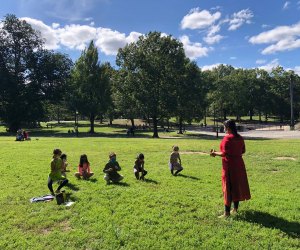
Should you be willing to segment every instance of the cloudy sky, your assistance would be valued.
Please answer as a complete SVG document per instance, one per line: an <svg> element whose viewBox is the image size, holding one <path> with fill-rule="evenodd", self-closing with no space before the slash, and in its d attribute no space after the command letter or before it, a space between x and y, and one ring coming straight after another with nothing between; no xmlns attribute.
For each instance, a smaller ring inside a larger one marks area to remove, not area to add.
<svg viewBox="0 0 300 250"><path fill-rule="evenodd" d="M1 20L7 14L14 14L30 23L35 29L39 30L46 41L46 48L60 51L68 54L75 61L92 38L99 49L101 62L109 61L115 66L115 58L118 48L123 47L128 43L136 41L140 35L153 31L159 31L173 36L182 42L187 56L196 62L203 69L208 69L221 63L231 65L235 67L252 68L259 67L268 70L278 65L294 70L300 74L300 0L283 1L279 0L226 0L220 1L214 0L65 0L0 0L1 5L0 12Z"/></svg>

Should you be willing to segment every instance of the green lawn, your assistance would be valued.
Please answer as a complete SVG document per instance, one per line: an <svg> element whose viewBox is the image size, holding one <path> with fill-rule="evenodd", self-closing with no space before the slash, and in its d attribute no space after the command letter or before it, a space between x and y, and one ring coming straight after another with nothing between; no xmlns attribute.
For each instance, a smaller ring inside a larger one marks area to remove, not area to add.
<svg viewBox="0 0 300 250"><path fill-rule="evenodd" d="M300 249L300 179L299 156L300 140L246 140L247 153L244 157L246 164L252 197L251 201L241 202L239 214L226 220L221 220L216 217L223 212L223 202L221 190L221 160L201 154L184 154L185 151L208 151L211 147L218 148L220 140L179 138L169 139L134 138L119 138L112 132L113 128L104 128L101 135L101 128L97 128L99 135L111 137L98 137L80 138L66 137L36 136L33 132L31 141L15 142L12 136L0 137L1 166L0 185L1 190L0 201L0 249ZM48 194L47 180L53 148L59 148L68 155L68 160L71 165L71 172L68 176L71 185L65 189L75 203L71 207L59 206L54 202L30 204L29 198ZM115 151L122 170L121 174L125 177L122 185L105 185L102 172L110 151ZM89 181L76 180L73 174L79 161L79 157L83 152L87 154L96 177ZM170 175L168 168L168 160L172 144L179 144L184 169L182 176L174 177ZM135 180L132 168L137 152L145 153L145 169L148 170L147 181L143 182ZM296 160L286 159L274 159L278 157L292 157Z"/></svg>

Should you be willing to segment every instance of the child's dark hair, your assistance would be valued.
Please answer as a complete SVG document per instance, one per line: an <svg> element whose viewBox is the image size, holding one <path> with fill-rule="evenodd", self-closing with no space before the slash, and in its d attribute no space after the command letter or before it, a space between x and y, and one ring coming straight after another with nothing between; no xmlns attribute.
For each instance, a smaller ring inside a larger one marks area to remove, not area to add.
<svg viewBox="0 0 300 250"><path fill-rule="evenodd" d="M62 153L63 152L59 149L54 149L53 151L53 155L57 155Z"/></svg>
<svg viewBox="0 0 300 250"><path fill-rule="evenodd" d="M89 162L86 154L84 154L80 156L80 161L79 165L82 167L84 163L88 163L89 165Z"/></svg>
<svg viewBox="0 0 300 250"><path fill-rule="evenodd" d="M63 160L64 159L67 159L67 155L66 154L63 154L59 157Z"/></svg>
<svg viewBox="0 0 300 250"><path fill-rule="evenodd" d="M137 156L137 159L143 160L144 158L144 154L143 153L139 153Z"/></svg>

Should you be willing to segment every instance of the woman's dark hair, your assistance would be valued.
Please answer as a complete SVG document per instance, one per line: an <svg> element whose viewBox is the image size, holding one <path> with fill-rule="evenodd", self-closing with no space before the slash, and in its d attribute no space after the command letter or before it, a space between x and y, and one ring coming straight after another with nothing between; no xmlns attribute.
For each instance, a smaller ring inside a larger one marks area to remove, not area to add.
<svg viewBox="0 0 300 250"><path fill-rule="evenodd" d="M144 155L145 154L141 153L137 155L137 159L143 160L144 159Z"/></svg>
<svg viewBox="0 0 300 250"><path fill-rule="evenodd" d="M63 154L59 157L62 159L66 159L67 157L67 155L65 154Z"/></svg>
<svg viewBox="0 0 300 250"><path fill-rule="evenodd" d="M231 119L227 120L224 122L224 125L225 127L230 129L233 135L234 134L236 136L240 135L238 134L235 121Z"/></svg>
<svg viewBox="0 0 300 250"><path fill-rule="evenodd" d="M86 154L84 154L80 156L80 164L79 162L80 167L82 167L84 163L89 163L88 159Z"/></svg>

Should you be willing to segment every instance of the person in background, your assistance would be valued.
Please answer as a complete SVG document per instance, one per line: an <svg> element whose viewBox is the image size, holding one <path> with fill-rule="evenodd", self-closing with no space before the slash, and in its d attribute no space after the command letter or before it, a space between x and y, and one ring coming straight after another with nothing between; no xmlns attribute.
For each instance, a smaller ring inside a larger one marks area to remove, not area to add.
<svg viewBox="0 0 300 250"><path fill-rule="evenodd" d="M172 147L173 151L170 156L170 160L169 165L171 172L172 175L177 176L179 172L180 172L184 169L183 168L181 164L181 160L179 152L179 147L175 145ZM174 174L174 170L176 171Z"/></svg>
<svg viewBox="0 0 300 250"><path fill-rule="evenodd" d="M66 172L70 172L71 171L67 169L68 164L67 160L67 156L66 154L62 154L60 157L62 161L62 175L66 177Z"/></svg>
<svg viewBox="0 0 300 250"><path fill-rule="evenodd" d="M121 181L124 177L117 172L121 170L121 168L119 165L119 164L116 159L116 154L113 152L112 151L109 155L109 160L107 164L105 166L103 170L104 174L105 172L104 180L106 180L107 184L110 184L110 182L116 183Z"/></svg>
<svg viewBox="0 0 300 250"><path fill-rule="evenodd" d="M233 201L234 207L231 213L237 213L240 201L248 200L251 198L245 165L242 156L245 152L245 144L242 136L238 134L235 122L232 120L228 120L224 122L224 129L226 134L221 142L220 147L220 151L218 152L212 149L210 154L212 157L219 156L222 158L222 188L223 192L225 209L224 214L219 217L224 219L230 215L231 204Z"/></svg>
<svg viewBox="0 0 300 250"><path fill-rule="evenodd" d="M76 176L79 180L82 176L83 179L88 179L95 174L92 171L91 173L90 164L89 162L86 154L84 154L80 156L80 161L78 167L78 172L75 173L75 178Z"/></svg>
<svg viewBox="0 0 300 250"><path fill-rule="evenodd" d="M61 188L67 184L68 183L68 179L67 179L63 176L61 171L62 169L62 161L60 157L62 153L60 149L54 149L53 153L53 157L50 165L51 169L51 171L48 177L48 187L52 195L53 195L56 193L60 193ZM57 189L54 194L53 187L53 182L58 182L60 183Z"/></svg>
<svg viewBox="0 0 300 250"><path fill-rule="evenodd" d="M137 180L144 180L144 178L147 173L147 172L144 168L144 154L141 153L137 155L134 167L133 168L135 176ZM141 177L140 175L141 172Z"/></svg>

